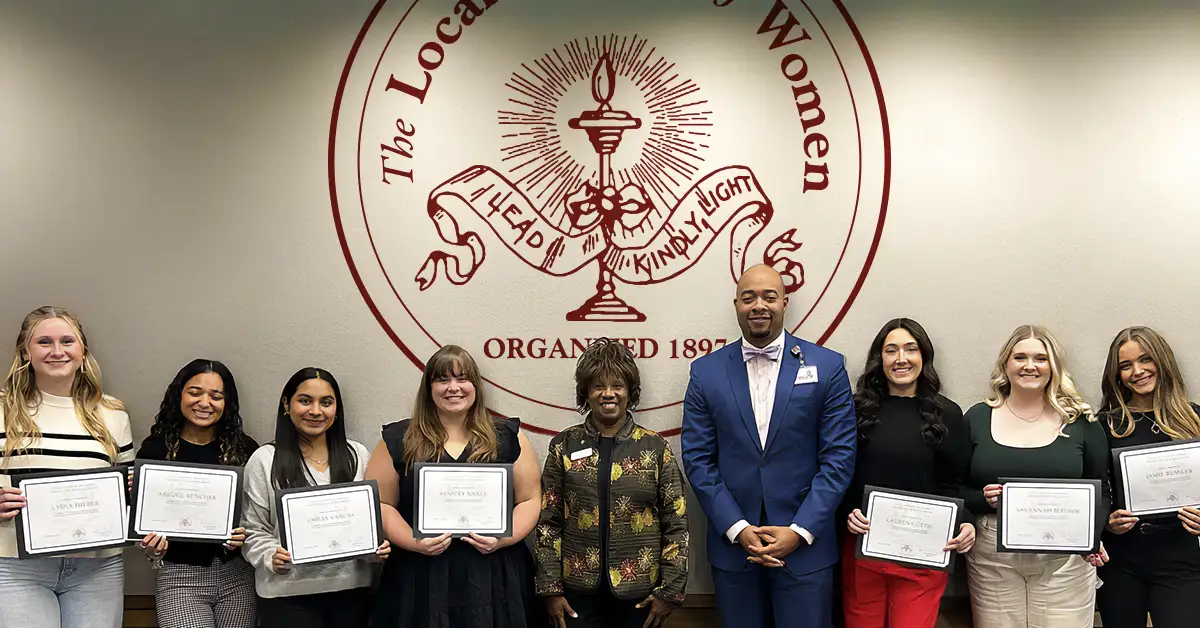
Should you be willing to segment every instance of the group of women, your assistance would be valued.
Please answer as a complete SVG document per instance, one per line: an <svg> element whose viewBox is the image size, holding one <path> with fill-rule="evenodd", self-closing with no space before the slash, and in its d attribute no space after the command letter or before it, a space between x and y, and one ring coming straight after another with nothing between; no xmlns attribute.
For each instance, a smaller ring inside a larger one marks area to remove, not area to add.
<svg viewBox="0 0 1200 628"><path fill-rule="evenodd" d="M286 382L278 400L274 440L261 446L245 433L234 375L219 361L198 359L181 368L167 388L149 434L135 453L129 418L120 401L102 393L100 371L77 317L62 308L44 307L29 313L21 325L0 408L0 628L118 628L122 623L124 578L120 548L19 560L13 519L26 503L16 483L22 474L102 468L143 459L244 467L243 519L224 544L193 543L150 533L139 544L156 571L156 603L159 625L165 628L332 628L378 626L425 628L525 628L544 625L657 627L683 597L687 572L687 521L682 474L666 440L634 422L632 411L640 398L640 382L631 352L619 343L603 339L590 346L577 364L576 399L585 422L560 434L552 443L544 477L518 419L494 417L488 412L477 362L459 346L442 347L426 363L411 417L385 426L374 451L346 437L347 403L334 376L323 368L302 368ZM275 508L277 491L358 481L377 481L385 538L373 556L333 563L295 565L280 541ZM513 534L505 539L475 534L418 538L412 533L415 463L512 463L514 483ZM537 557L525 541L537 526Z"/></svg>
<svg viewBox="0 0 1200 628"><path fill-rule="evenodd" d="M51 558L17 559L14 518L26 501L14 484L22 473L107 467L139 458L244 467L244 519L223 545L196 544L148 534L140 544L155 569L158 622L166 628L333 627L525 628L530 626L648 628L659 626L685 596L689 541L684 481L668 441L634 421L642 383L633 355L621 343L600 339L586 350L575 367L576 405L585 419L552 439L543 469L518 420L489 414L477 364L461 347L445 346L427 362L410 418L384 426L374 451L346 437L347 404L333 374L318 368L302 368L286 382L278 400L274 439L261 446L244 432L234 374L217 360L193 360L169 383L150 432L135 453L129 418L119 401L102 393L100 371L77 318L61 308L43 307L23 320L0 406L0 628L115 628L121 624L124 577L119 549ZM855 537L872 526L860 507L864 485L961 498L970 514L945 549L966 554L971 599L977 628L1090 626L1097 607L1107 628L1142 627L1149 612L1157 628L1192 626L1200 609L1200 510L1185 506L1174 517L1141 519L1111 506L1110 449L1200 437L1200 422L1167 341L1146 327L1124 329L1113 341L1104 372L1101 408L1094 412L1074 386L1058 342L1040 326L1018 327L1001 349L991 377L991 395L965 412L942 394L931 339L918 323L896 318L879 330L856 386L859 443L853 483L844 500L843 619L847 628L933 627L949 577L944 573L855 557ZM1103 546L1090 556L1001 553L996 550L996 509L1003 476L1102 480ZM367 480L378 482L385 540L371 557L316 565L293 565L276 529L275 494L284 489ZM505 538L482 536L416 538L412 532L415 463L510 463L514 479L513 535Z"/></svg>
<svg viewBox="0 0 1200 628"><path fill-rule="evenodd" d="M991 375L989 396L965 411L942 395L931 339L916 321L901 318L888 322L874 339L855 393L858 422L858 446L854 479L844 501L846 532L842 569L844 624L847 628L933 627L948 580L946 573L856 558L853 537L869 530L870 522L859 508L865 484L963 499L968 518L947 548L966 554L967 579L976 628L1092 627L1097 609L1105 628L1145 628L1148 614L1156 628L1196 626L1200 604L1200 510L1187 506L1170 515L1142 520L1112 505L1111 451L1118 448L1200 438L1199 408L1190 402L1173 351L1160 334L1146 327L1125 328L1113 339L1103 372L1102 401L1097 412L1083 400L1068 372L1060 345L1044 327L1019 326L1002 346ZM1087 556L1000 552L997 548L997 509L1001 492L1000 478L1099 479L1102 487L1096 527L1103 540L1099 552Z"/></svg>

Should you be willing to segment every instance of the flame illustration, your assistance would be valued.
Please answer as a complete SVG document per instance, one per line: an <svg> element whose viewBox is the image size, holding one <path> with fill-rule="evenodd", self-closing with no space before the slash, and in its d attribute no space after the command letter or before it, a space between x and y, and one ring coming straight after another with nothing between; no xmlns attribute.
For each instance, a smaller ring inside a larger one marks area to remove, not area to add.
<svg viewBox="0 0 1200 628"><path fill-rule="evenodd" d="M591 89L593 97L602 108L608 108L615 86L615 73L607 53L604 53L600 58L592 74Z"/></svg>

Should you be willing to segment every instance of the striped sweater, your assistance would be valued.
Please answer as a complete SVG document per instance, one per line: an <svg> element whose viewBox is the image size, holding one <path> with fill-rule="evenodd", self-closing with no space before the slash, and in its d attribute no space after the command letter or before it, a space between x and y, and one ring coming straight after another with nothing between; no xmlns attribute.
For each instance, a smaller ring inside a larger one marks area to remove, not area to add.
<svg viewBox="0 0 1200 628"><path fill-rule="evenodd" d="M42 434L41 438L10 458L3 459L3 448L7 444L3 410L0 406L0 486L11 486L15 476L23 473L100 468L111 466L103 445L89 435L77 416L72 398L42 394L42 401L33 416ZM129 417L125 411L110 409L101 405L100 411L118 447L118 463L124 464L134 461L133 442ZM0 557L17 557L15 520L0 521ZM119 547L100 551L80 553L72 556L84 558L105 558L121 554Z"/></svg>

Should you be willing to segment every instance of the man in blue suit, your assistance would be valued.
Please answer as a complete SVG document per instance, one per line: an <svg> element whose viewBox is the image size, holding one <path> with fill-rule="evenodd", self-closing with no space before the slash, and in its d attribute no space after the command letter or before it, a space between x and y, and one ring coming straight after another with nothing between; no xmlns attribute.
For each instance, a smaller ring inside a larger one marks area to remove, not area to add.
<svg viewBox="0 0 1200 628"><path fill-rule="evenodd" d="M693 362L685 398L681 446L685 472L709 521L707 548L724 628L827 628L831 623L833 599L833 567L838 558L835 512L853 474L856 434L853 398L842 355L783 332L787 300L781 276L769 266L755 266L746 271L738 282L735 304L743 339Z"/></svg>

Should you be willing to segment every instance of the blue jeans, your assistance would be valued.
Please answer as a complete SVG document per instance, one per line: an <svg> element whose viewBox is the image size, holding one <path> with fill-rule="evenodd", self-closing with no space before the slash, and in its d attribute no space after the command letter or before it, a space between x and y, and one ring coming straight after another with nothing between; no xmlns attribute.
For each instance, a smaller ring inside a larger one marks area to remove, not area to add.
<svg viewBox="0 0 1200 628"><path fill-rule="evenodd" d="M0 628L121 628L124 599L124 575L121 555L108 558L38 558L30 559L0 558L0 624Z"/></svg>

